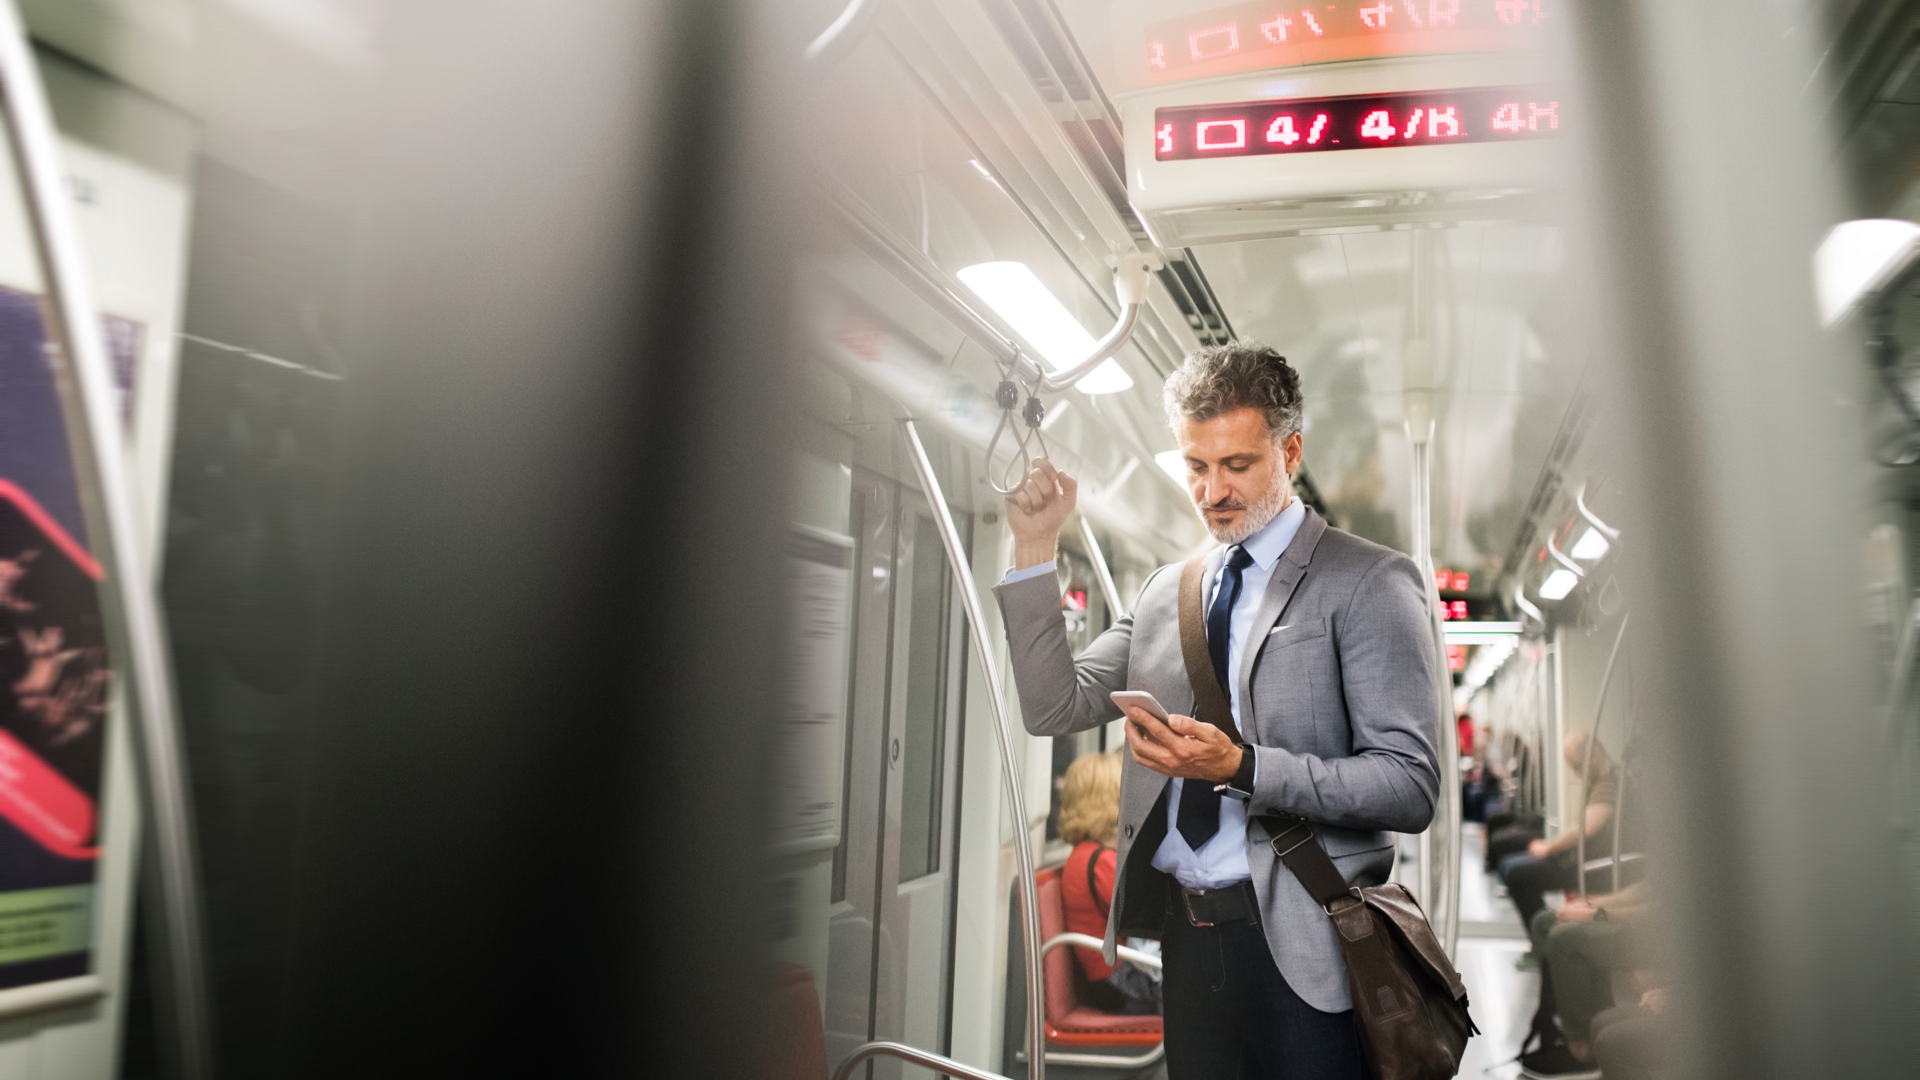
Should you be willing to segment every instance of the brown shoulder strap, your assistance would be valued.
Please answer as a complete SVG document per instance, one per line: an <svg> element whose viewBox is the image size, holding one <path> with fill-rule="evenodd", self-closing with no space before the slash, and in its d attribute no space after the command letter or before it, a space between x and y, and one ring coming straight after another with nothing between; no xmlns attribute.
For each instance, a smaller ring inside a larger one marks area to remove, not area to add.
<svg viewBox="0 0 1920 1080"><path fill-rule="evenodd" d="M1229 700L1215 674L1207 642L1202 602L1206 557L1197 555L1183 566L1178 595L1178 614L1179 632L1184 661L1195 701L1195 718L1214 725L1227 733L1237 743L1243 742L1233 718Z"/></svg>
<svg viewBox="0 0 1920 1080"><path fill-rule="evenodd" d="M1275 856L1292 872L1313 899L1324 908L1343 897L1349 895L1349 887L1325 850L1318 842L1312 825L1304 819L1288 815L1265 815L1258 819L1266 827Z"/></svg>

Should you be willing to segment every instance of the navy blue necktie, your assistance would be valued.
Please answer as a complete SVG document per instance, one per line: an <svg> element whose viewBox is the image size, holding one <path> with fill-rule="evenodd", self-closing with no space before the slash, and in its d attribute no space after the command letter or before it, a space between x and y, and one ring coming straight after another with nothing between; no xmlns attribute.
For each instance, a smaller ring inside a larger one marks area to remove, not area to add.
<svg viewBox="0 0 1920 1080"><path fill-rule="evenodd" d="M1223 690L1231 701L1231 685L1228 668L1230 624L1232 612L1241 592L1243 570L1254 560L1242 546L1235 545L1228 550L1224 569L1207 616L1206 629L1210 654L1216 676ZM1176 827L1191 849L1197 851L1218 832L1221 795L1207 781L1190 779L1183 780Z"/></svg>

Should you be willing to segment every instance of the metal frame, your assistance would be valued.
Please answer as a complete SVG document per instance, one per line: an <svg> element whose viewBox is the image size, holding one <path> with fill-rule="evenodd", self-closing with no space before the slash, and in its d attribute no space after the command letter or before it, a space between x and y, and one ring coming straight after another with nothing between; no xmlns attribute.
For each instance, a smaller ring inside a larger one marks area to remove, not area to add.
<svg viewBox="0 0 1920 1080"><path fill-rule="evenodd" d="M1018 761L1006 712L1003 686L991 649L988 631L971 572L971 565L942 489L912 418L902 421L914 464L940 531L987 689L996 727L1009 809L1013 818L1013 834L1023 934L1026 950L1026 978L1029 1017L1028 1052L1033 1061L1029 1080L1044 1080L1044 993L1034 860ZM949 1074L991 1078L994 1074L971 1072ZM847 1065L844 1061L835 1078L843 1080Z"/></svg>
<svg viewBox="0 0 1920 1080"><path fill-rule="evenodd" d="M1063 945L1074 945L1104 950L1104 941L1089 935L1070 932L1065 932L1045 941L1042 947L1042 956ZM1124 946L1116 946L1117 955L1122 959L1156 969L1162 968L1162 958Z"/></svg>
<svg viewBox="0 0 1920 1080"><path fill-rule="evenodd" d="M1009 1080L1002 1075L963 1064L946 1057L892 1041L876 1041L863 1044L855 1049L832 1073L832 1080L848 1080L854 1068L875 1057L890 1057L931 1069L943 1075L968 1080Z"/></svg>
<svg viewBox="0 0 1920 1080"><path fill-rule="evenodd" d="M196 853L186 771L165 634L139 523L141 519L116 405L110 365L81 235L68 207L56 129L22 20L12 0L0 1L0 90L48 302L48 329L58 351L54 371L92 548L108 573L98 587L110 651L117 661L119 696L137 733L135 755L145 798L143 807L153 910L164 1044L175 1059L175 1075L184 1080L208 1080L213 1072Z"/></svg>
<svg viewBox="0 0 1920 1080"><path fill-rule="evenodd" d="M1165 1055L1164 1036L1162 1042L1147 1053L1132 1057L1049 1050L1046 1053L1046 1062L1055 1064L1103 1066L1120 1069L1139 1069L1156 1063ZM1063 945L1073 945L1099 949L1104 949L1104 941L1085 934L1066 932L1049 939L1042 947L1042 956ZM1161 958L1124 946L1116 946L1118 958L1159 970L1163 967ZM1024 1052L1016 1055L1017 1060L1029 1060Z"/></svg>
<svg viewBox="0 0 1920 1080"><path fill-rule="evenodd" d="M1083 514L1080 519L1081 532L1089 550L1099 583L1116 620L1127 617L1129 612L1121 597L1102 548L1095 535L1091 521Z"/></svg>
<svg viewBox="0 0 1920 1080"><path fill-rule="evenodd" d="M1577 862L1579 866L1577 889L1579 896L1586 896L1586 812L1591 798L1591 776L1595 745L1599 743L1599 725L1602 718L1614 668L1630 618L1630 612L1623 616L1607 661L1595 706L1594 719L1587 732L1587 743L1582 765L1582 800L1575 825L1577 832ZM1617 818L1614 823L1613 835L1617 846L1619 832ZM1616 805L1611 813L1618 814L1618 789L1616 786ZM1614 878L1617 884L1618 874L1616 866Z"/></svg>

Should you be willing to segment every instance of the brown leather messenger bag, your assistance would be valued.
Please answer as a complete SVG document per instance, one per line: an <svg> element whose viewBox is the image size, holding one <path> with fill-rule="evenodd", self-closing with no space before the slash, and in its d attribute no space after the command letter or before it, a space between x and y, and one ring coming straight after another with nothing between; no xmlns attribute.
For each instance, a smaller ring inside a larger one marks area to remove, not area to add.
<svg viewBox="0 0 1920 1080"><path fill-rule="evenodd" d="M1362 888L1350 888L1316 837L1313 825L1301 817L1274 814L1260 816L1275 854L1333 921L1346 964L1351 995L1369 1060L1377 1080L1442 1080L1455 1076L1468 1039L1479 1031L1469 1016L1466 990L1414 896L1397 882ZM1178 614L1183 657L1195 699L1196 719L1215 724L1241 742L1226 694L1214 674L1202 614L1204 557L1196 557L1182 568Z"/></svg>

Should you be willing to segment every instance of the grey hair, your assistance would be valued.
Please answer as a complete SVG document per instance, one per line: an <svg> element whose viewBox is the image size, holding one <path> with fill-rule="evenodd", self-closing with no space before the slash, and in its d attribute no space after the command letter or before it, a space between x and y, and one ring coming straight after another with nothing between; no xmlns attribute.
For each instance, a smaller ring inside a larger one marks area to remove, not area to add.
<svg viewBox="0 0 1920 1080"><path fill-rule="evenodd" d="M1239 408L1252 407L1263 413L1268 431L1277 442L1301 430L1303 402L1298 373L1272 347L1245 341L1203 348L1188 356L1164 384L1164 406L1171 426L1186 421L1203 422Z"/></svg>

